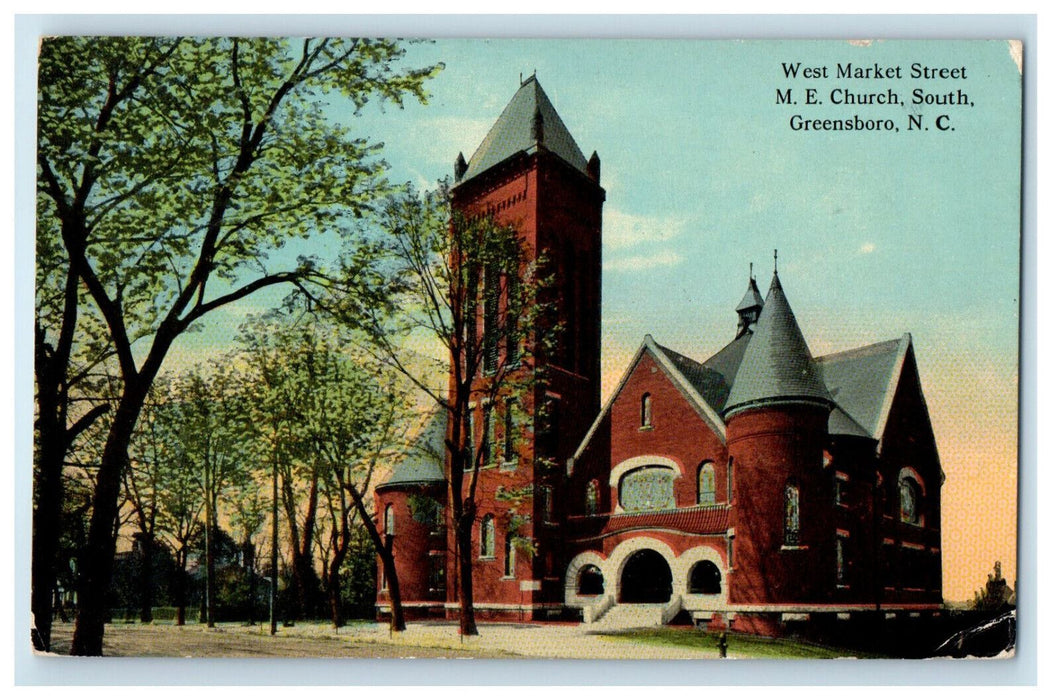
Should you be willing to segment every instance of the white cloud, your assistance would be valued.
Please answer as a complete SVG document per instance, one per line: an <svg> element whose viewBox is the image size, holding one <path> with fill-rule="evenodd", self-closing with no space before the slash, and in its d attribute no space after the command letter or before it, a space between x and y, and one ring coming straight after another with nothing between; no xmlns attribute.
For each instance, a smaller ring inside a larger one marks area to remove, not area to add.
<svg viewBox="0 0 1059 700"><path fill-rule="evenodd" d="M678 217L657 217L629 214L613 208L605 208L603 216L603 246L608 249L623 249L641 245L662 243L671 240L679 235L686 224L686 220Z"/></svg>
<svg viewBox="0 0 1059 700"><path fill-rule="evenodd" d="M654 268L665 267L672 267L684 261L684 257L671 250L666 249L648 255L636 255L615 260L605 260L602 267L606 271L616 271L620 272L631 271L641 271Z"/></svg>
<svg viewBox="0 0 1059 700"><path fill-rule="evenodd" d="M865 255L873 253L876 249L876 245L872 242L864 242L860 247L858 251L859 254Z"/></svg>

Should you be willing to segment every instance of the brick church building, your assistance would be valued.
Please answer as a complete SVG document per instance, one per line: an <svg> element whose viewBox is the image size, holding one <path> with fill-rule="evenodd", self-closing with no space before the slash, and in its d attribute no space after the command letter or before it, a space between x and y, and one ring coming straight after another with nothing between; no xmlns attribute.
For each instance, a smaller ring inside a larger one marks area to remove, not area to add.
<svg viewBox="0 0 1059 700"><path fill-rule="evenodd" d="M473 585L478 619L578 619L590 623L633 615L646 624L663 624L676 618L752 632L778 633L786 622L818 615L845 618L866 613L917 615L941 609L940 492L944 480L910 335L825 356L812 356L776 271L763 298L753 276L736 308L734 339L701 362L645 338L613 393L600 405L602 206L599 156L586 159L534 76L525 80L469 161L458 157L452 207L468 216L485 214L517 229L533 254L546 256L554 279L562 328L557 351L545 358L531 349L531 357L549 365L548 382L517 397L523 420L516 426L502 406L474 405L471 434L489 431L493 448L479 478ZM446 413L440 412L426 419L415 448L375 490L380 526L392 537L403 602L408 617L455 617L458 610L454 535L447 509ZM390 612L387 583L379 567L378 615ZM497 494L520 489L529 495L515 507ZM423 503L435 504L425 518Z"/></svg>

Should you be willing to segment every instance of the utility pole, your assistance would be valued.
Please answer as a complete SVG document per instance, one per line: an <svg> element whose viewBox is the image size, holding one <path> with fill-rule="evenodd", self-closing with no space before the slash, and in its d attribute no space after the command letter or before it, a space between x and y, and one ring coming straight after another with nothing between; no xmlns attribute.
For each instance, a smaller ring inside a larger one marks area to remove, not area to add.
<svg viewBox="0 0 1059 700"><path fill-rule="evenodd" d="M278 460L274 451L272 470L272 522L271 545L271 573L269 607L270 613L270 634L274 636L277 630L277 613L276 608L278 588Z"/></svg>

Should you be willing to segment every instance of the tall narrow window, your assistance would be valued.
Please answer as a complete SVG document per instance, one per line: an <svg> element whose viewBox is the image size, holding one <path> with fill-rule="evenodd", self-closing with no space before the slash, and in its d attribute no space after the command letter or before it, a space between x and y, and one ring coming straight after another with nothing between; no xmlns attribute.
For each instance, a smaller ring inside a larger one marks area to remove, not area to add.
<svg viewBox="0 0 1059 700"><path fill-rule="evenodd" d="M843 587L847 582L847 573L846 554L845 550L846 546L845 538L843 534L839 533L836 537L836 584Z"/></svg>
<svg viewBox="0 0 1059 700"><path fill-rule="evenodd" d="M919 489L917 484L912 477L904 477L899 483L900 517L902 522L913 524L919 524L920 520L919 495Z"/></svg>
<svg viewBox="0 0 1059 700"><path fill-rule="evenodd" d="M641 399L641 428L647 428L652 426L652 401L650 393L645 393Z"/></svg>
<svg viewBox="0 0 1059 700"><path fill-rule="evenodd" d="M516 440L516 428L514 418L514 401L510 400L504 404L504 423L503 428L504 432L503 445L503 460L506 462L513 462L516 458L515 448Z"/></svg>
<svg viewBox="0 0 1059 700"><path fill-rule="evenodd" d="M701 465L699 469L698 490L698 503L701 505L713 505L716 501L715 475L713 462L707 461Z"/></svg>
<svg viewBox="0 0 1059 700"><path fill-rule="evenodd" d="M513 577L515 572L515 558L516 554L515 541L515 535L508 533L505 539L505 556L504 577Z"/></svg>
<svg viewBox="0 0 1059 700"><path fill-rule="evenodd" d="M483 372L488 373L495 372L498 364L499 320L499 295L500 277L499 272L495 265L490 265L485 268L483 311L484 316L483 321L484 332L483 337Z"/></svg>
<svg viewBox="0 0 1059 700"><path fill-rule="evenodd" d="M505 311L506 316L505 325L505 363L509 366L517 366L521 360L519 353L519 318L521 314L521 304L519 279L517 274L510 274L506 276L507 286L507 301Z"/></svg>
<svg viewBox="0 0 1059 700"><path fill-rule="evenodd" d="M541 486L540 490L542 518L544 522L549 523L554 522L554 509L553 490L551 486Z"/></svg>
<svg viewBox="0 0 1059 700"><path fill-rule="evenodd" d="M849 480L847 475L837 471L834 476L834 500L836 505L845 506L849 506Z"/></svg>
<svg viewBox="0 0 1059 700"><path fill-rule="evenodd" d="M733 499L734 486L733 475L734 472L733 467L733 458L730 456L727 462L726 481L726 502L731 503Z"/></svg>
<svg viewBox="0 0 1059 700"><path fill-rule="evenodd" d="M495 557L495 520L493 515L488 514L483 517L480 528L480 558L491 558Z"/></svg>
<svg viewBox="0 0 1059 700"><path fill-rule="evenodd" d="M385 510L384 520L385 534L391 537L395 535L395 517L393 507L392 505L388 505Z"/></svg>
<svg viewBox="0 0 1059 700"><path fill-rule="evenodd" d="M474 428L473 408L466 413L464 431L465 429L466 442L464 472L473 470L476 457L475 442L476 438Z"/></svg>
<svg viewBox="0 0 1059 700"><path fill-rule="evenodd" d="M482 442L481 444L483 465L489 465L493 460L493 442L494 438L492 417L493 413L491 404L483 406L482 413Z"/></svg>
<svg viewBox="0 0 1059 700"><path fill-rule="evenodd" d="M586 515L597 515L599 508L599 486L597 480L592 480L586 485L585 500L585 511Z"/></svg>
<svg viewBox="0 0 1059 700"><path fill-rule="evenodd" d="M800 545L800 513L799 490L797 485L792 482L788 482L785 488L784 511L784 544L788 546L796 546Z"/></svg>

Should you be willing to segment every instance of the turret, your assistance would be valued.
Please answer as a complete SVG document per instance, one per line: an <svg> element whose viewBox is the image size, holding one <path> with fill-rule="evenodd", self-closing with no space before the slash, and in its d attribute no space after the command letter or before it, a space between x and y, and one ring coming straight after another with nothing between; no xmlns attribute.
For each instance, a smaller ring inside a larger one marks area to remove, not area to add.
<svg viewBox="0 0 1059 700"><path fill-rule="evenodd" d="M753 331L761 312L764 303L757 286L753 273L753 264L751 263L748 289L735 309L739 317L736 338L740 337L746 333Z"/></svg>
<svg viewBox="0 0 1059 700"><path fill-rule="evenodd" d="M834 402L819 375L779 279L775 273L724 408L727 441L733 464L736 579L729 590L737 591L733 603L809 602L823 600L833 586L827 562L833 562L833 529L826 517L830 495L819 476L827 435L827 420ZM745 310L751 312L755 302L751 299Z"/></svg>

